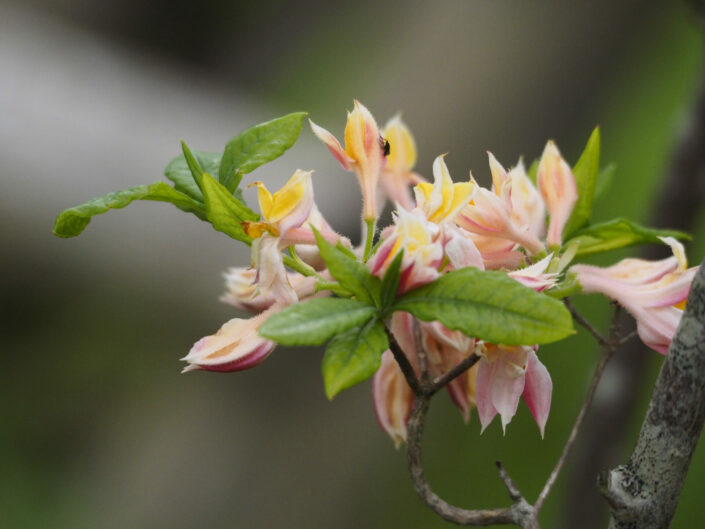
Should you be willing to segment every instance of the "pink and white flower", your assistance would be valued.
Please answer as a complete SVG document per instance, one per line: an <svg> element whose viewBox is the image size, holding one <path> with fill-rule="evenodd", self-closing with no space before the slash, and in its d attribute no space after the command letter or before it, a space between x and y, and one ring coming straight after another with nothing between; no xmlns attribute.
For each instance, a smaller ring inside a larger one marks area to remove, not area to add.
<svg viewBox="0 0 705 529"><path fill-rule="evenodd" d="M539 163L537 174L537 181L541 195L548 210L550 221L548 229L547 241L548 247L559 246L562 241L562 232L572 212L578 197L576 182L570 167L562 157L554 142L548 141Z"/></svg>
<svg viewBox="0 0 705 529"><path fill-rule="evenodd" d="M401 266L401 278L399 286L399 293L412 289L434 280L439 276L439 268L443 260L443 242L440 236L440 228L435 224L428 221L420 210L408 211L400 207L396 212L394 224L386 229L382 233L383 242L368 262L368 266L373 274L382 277L398 252L403 249L404 253Z"/></svg>
<svg viewBox="0 0 705 529"><path fill-rule="evenodd" d="M310 121L313 132L328 148L344 169L354 171L358 179L362 191L363 201L363 209L362 218L366 221L376 219L378 212L376 199L379 177L385 159L384 150L384 142L374 118L367 108L355 100L353 111L348 113L344 136L346 144L344 148L330 132Z"/></svg>
<svg viewBox="0 0 705 529"><path fill-rule="evenodd" d="M607 268L585 265L574 265L570 269L575 275L584 293L601 293L618 302L630 312L637 322L637 331L641 340L649 347L662 354L666 354L681 318L694 276L699 267L687 268L687 262L682 244L670 237L661 239L671 247L674 253L672 257L657 261L629 258Z"/></svg>
<svg viewBox="0 0 705 529"><path fill-rule="evenodd" d="M546 368L538 359L534 346L513 346L485 344L477 372L476 389L476 404L483 432L497 414L501 417L503 431L516 413L521 396L527 404L543 436L550 409L552 390L552 381Z"/></svg>
<svg viewBox="0 0 705 529"><path fill-rule="evenodd" d="M189 364L182 372L188 372L194 370L203 370L225 372L239 371L256 366L266 359L275 347L276 343L261 337L258 333L258 328L271 314L282 308L275 306L249 319L234 318L223 325L214 335L206 336L195 343L187 355L182 359Z"/></svg>

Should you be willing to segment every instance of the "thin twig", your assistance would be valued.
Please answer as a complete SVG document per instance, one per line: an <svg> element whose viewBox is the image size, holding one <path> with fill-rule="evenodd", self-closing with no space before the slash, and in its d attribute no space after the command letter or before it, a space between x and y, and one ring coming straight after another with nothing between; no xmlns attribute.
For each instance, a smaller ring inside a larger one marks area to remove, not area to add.
<svg viewBox="0 0 705 529"><path fill-rule="evenodd" d="M416 318L413 318L413 336L419 368L421 385L425 393L430 383L430 379L428 365L428 361L423 339L422 331L420 323Z"/></svg>
<svg viewBox="0 0 705 529"><path fill-rule="evenodd" d="M587 320L578 312L570 300L566 298L564 302L566 306L572 314L574 320L576 321L592 334L595 338L597 342L601 345L606 347L611 345L609 339L604 336Z"/></svg>
<svg viewBox="0 0 705 529"><path fill-rule="evenodd" d="M499 471L500 478L504 483L510 497L513 501L517 502L522 500L523 498L518 488L515 483L512 479L508 474L501 461L497 460L495 463Z"/></svg>
<svg viewBox="0 0 705 529"><path fill-rule="evenodd" d="M516 487L500 465L500 475L507 486L514 503L512 507L506 508L474 510L463 509L450 504L441 498L432 490L425 477L421 457L422 437L426 415L431 397L426 394L415 397L414 406L408 421L407 452L409 469L414 489L425 504L445 520L461 525L476 526L482 526L508 524L514 524L527 529L533 529L538 528L531 507L523 498Z"/></svg>
<svg viewBox="0 0 705 529"><path fill-rule="evenodd" d="M591 380L587 395L581 407L572 429L561 454L546 482L534 505L537 513L540 510L546 500L551 489L556 482L570 451L574 444L589 408L595 395L596 390L606 366L610 359L617 349L617 345L620 341L616 340L616 336L611 335L609 340L605 340L606 344L604 353L597 366ZM612 327L612 332L617 332L616 321L619 317L619 311L615 311Z"/></svg>
<svg viewBox="0 0 705 529"><path fill-rule="evenodd" d="M415 396L423 395L425 391L420 382L412 365L391 331L385 326L385 330L388 338L390 349L406 380L413 392Z"/></svg>
<svg viewBox="0 0 705 529"><path fill-rule="evenodd" d="M444 387L453 380L469 369L480 360L480 356L475 353L473 353L465 358L455 366L444 374L436 378L428 389L429 394L432 395Z"/></svg>

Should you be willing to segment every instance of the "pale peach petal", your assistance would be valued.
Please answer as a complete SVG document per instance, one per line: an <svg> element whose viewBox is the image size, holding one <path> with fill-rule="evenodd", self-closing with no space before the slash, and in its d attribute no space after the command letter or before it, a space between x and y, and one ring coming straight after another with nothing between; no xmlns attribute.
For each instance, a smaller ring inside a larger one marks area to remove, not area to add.
<svg viewBox="0 0 705 529"><path fill-rule="evenodd" d="M373 400L376 417L379 425L393 439L396 449L407 440L407 429L406 425L413 406L414 395L407 383L392 353L388 350L382 356L381 366L375 374L373 380Z"/></svg>
<svg viewBox="0 0 705 529"><path fill-rule="evenodd" d="M496 363L491 363L480 360L478 367L476 385L476 404L482 432L486 429L497 414L497 411L493 404L491 395L494 376L494 372L497 367Z"/></svg>
<svg viewBox="0 0 705 529"><path fill-rule="evenodd" d="M187 356L182 359L190 364L184 371L199 369L214 371L237 371L247 369L255 366L262 362L272 351L276 344L264 338L260 337L257 331L260 325L273 313L281 309L273 307L259 315L249 319L236 318L229 321L222 326L216 334L203 338L194 344Z"/></svg>
<svg viewBox="0 0 705 529"><path fill-rule="evenodd" d="M569 166L562 157L555 144L550 140L545 148L540 161L537 173L537 181L540 192L548 210L550 221L548 230L547 241L549 247L562 244L562 231L572 212L577 199L577 186L572 172Z"/></svg>
<svg viewBox="0 0 705 529"><path fill-rule="evenodd" d="M552 381L547 369L540 361L534 351L530 351L528 358L528 362L525 379L526 378L523 399L528 406L540 430L541 435L543 439L546 424L550 410L552 395Z"/></svg>
<svg viewBox="0 0 705 529"><path fill-rule="evenodd" d="M309 122L313 132L328 148L333 155L345 170L352 170L352 165L354 164L354 160L348 156L344 149L334 135L322 127L316 125L313 121L309 119Z"/></svg>

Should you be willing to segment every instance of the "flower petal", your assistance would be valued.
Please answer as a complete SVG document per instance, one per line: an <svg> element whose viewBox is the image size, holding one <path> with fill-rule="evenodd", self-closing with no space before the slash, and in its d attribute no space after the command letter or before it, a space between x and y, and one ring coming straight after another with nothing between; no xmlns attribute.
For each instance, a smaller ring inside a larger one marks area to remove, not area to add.
<svg viewBox="0 0 705 529"><path fill-rule="evenodd" d="M552 381L549 373L545 366L541 363L534 351L530 351L528 358L528 363L525 378L525 386L523 394L523 398L530 410L540 430L541 435L543 439L546 424L550 410L552 395Z"/></svg>
<svg viewBox="0 0 705 529"><path fill-rule="evenodd" d="M309 119L310 126L314 134L325 144L336 159L345 170L352 170L352 165L354 164L354 160L349 157L339 142L332 133L322 127L319 126Z"/></svg>
<svg viewBox="0 0 705 529"><path fill-rule="evenodd" d="M403 375L391 351L387 350L382 356L381 366L375 374L373 380L373 400L376 417L379 425L393 439L396 449L407 440L407 429L406 424L412 409L414 396Z"/></svg>
<svg viewBox="0 0 705 529"><path fill-rule="evenodd" d="M562 240L562 231L572 212L577 199L577 186L572 172L569 165L565 162L553 141L548 141L540 160L537 175L538 186L549 213L550 219L547 238L548 246L560 245Z"/></svg>

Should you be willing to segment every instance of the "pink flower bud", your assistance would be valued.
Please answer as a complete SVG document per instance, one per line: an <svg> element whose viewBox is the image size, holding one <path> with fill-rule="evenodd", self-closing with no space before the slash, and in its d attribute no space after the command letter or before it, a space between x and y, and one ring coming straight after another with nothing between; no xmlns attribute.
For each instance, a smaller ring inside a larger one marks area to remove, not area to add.
<svg viewBox="0 0 705 529"><path fill-rule="evenodd" d="M268 316L279 309L271 308L259 315L249 319L234 318L226 323L213 335L205 337L194 344L187 356L182 359L190 364L182 371L186 372L199 369L226 372L244 370L255 366L262 362L274 349L275 343L259 336L258 329Z"/></svg>
<svg viewBox="0 0 705 529"><path fill-rule="evenodd" d="M547 239L549 247L560 245L562 241L562 231L572 212L577 199L577 188L575 180L569 165L565 162L553 141L549 141L545 148L540 161L537 174L537 180L540 192L547 207L550 218Z"/></svg>

